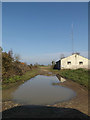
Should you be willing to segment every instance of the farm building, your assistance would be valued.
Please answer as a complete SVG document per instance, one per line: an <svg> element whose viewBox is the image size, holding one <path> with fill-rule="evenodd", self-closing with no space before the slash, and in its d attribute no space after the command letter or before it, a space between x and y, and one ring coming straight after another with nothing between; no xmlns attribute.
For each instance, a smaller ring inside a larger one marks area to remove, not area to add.
<svg viewBox="0 0 90 120"><path fill-rule="evenodd" d="M79 55L78 53L76 53L72 54L73 55L60 59L62 60L57 61L55 67L56 65L56 69L74 69L83 68L87 68L88 70L88 59L84 57Z"/></svg>

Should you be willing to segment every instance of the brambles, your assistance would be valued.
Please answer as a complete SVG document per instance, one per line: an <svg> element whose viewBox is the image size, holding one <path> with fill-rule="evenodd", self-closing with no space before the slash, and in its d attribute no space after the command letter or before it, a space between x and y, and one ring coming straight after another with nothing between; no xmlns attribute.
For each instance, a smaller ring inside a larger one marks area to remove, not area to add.
<svg viewBox="0 0 90 120"><path fill-rule="evenodd" d="M12 83L18 80L20 80L20 77L18 76L21 76L25 74L26 72L30 70L30 67L25 63L23 63L19 61L19 58L16 54L14 58L13 53L11 49L8 53L6 52L2 52L2 75L3 83L2 81L3 84L8 83Z"/></svg>

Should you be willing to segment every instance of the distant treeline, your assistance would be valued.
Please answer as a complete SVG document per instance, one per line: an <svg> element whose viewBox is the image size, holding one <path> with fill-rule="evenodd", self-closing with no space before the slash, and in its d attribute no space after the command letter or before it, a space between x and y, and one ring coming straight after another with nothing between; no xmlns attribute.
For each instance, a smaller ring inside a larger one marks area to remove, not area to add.
<svg viewBox="0 0 90 120"><path fill-rule="evenodd" d="M13 80L10 78L15 78L15 76L18 81L20 75L21 77L23 75L28 71L32 70L33 68L37 68L37 65L31 65L33 64L27 65L26 63L22 62L20 62L19 57L20 56L16 55L14 57L12 50L11 50L7 52L3 52L1 49L2 55L2 77L3 83L7 83L11 81L9 80Z"/></svg>

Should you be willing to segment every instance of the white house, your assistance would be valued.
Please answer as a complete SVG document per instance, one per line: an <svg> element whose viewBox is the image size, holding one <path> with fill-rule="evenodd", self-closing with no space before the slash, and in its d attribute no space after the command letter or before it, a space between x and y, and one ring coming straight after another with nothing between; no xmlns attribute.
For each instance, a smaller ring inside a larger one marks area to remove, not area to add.
<svg viewBox="0 0 90 120"><path fill-rule="evenodd" d="M61 69L73 69L84 68L88 69L88 59L84 57L79 55L78 53L76 53L72 54L72 55L65 58L63 58L60 60L56 62L56 68Z"/></svg>

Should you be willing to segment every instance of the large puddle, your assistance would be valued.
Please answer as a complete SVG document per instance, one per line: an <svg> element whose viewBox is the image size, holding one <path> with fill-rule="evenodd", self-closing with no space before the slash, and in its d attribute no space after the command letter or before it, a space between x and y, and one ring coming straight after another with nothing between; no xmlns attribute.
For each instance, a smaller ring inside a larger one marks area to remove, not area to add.
<svg viewBox="0 0 90 120"><path fill-rule="evenodd" d="M56 85L56 83L65 81L62 77L61 80L63 81L59 81L59 79L55 76L51 76L37 75L37 76L29 80L22 84L18 87L14 88L14 89L10 94L11 99L15 102L22 104L31 105L41 105L54 104L54 103L66 101L74 97L77 94L74 91L68 88L64 87L60 85ZM7 90L6 94L7 96L7 92L8 92Z"/></svg>

